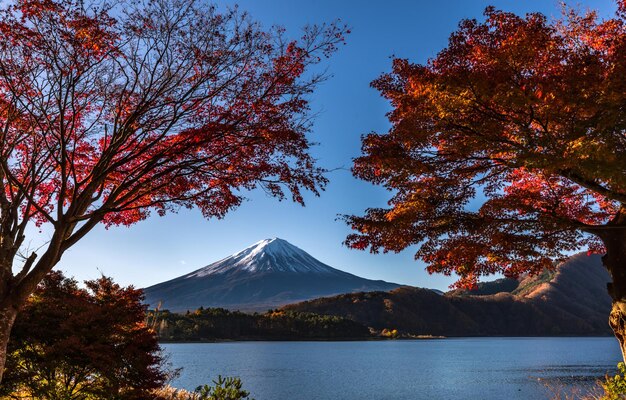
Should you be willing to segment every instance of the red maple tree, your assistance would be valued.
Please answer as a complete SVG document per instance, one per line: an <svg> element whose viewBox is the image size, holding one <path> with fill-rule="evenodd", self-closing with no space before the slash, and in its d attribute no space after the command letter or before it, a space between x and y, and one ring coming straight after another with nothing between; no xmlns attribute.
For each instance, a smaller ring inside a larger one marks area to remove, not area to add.
<svg viewBox="0 0 626 400"><path fill-rule="evenodd" d="M334 52L348 30L337 24L307 27L299 41L287 41L282 29L263 30L245 14L235 9L222 11L192 0L123 1L119 2L68 0L16 0L0 9L0 251L0 378L3 370L8 337L18 309L65 252L99 223L127 226L147 218L152 211L162 215L182 207L198 207L205 217L221 217L241 203L243 190L260 187L279 199L290 193L293 200L303 204L302 189L317 193L327 181L308 153L310 143L305 135L310 127L307 96L325 76L311 72L309 68ZM25 248L27 226L48 224L53 230L47 245L36 253Z"/></svg>
<svg viewBox="0 0 626 400"><path fill-rule="evenodd" d="M400 58L393 61L393 70L372 83L393 106L389 116L392 127L388 133L366 135L362 145L363 155L355 160L353 171L357 177L387 187L393 194L388 208L369 208L363 216L346 216L346 220L356 232L347 237L349 247L396 252L417 244L416 257L426 262L429 273L458 274L457 286L473 287L481 276L500 272L512 277L553 267L555 262L580 249L607 254L602 258L614 281L608 289L614 301L610 321L626 359L626 79L626 2L620 0L615 17L601 21L593 11L584 13L565 8L563 18L553 22L537 12L521 16L487 7L484 21L464 20L450 38L448 46L426 64L413 64Z"/></svg>
<svg viewBox="0 0 626 400"><path fill-rule="evenodd" d="M121 287L107 277L85 282L87 289L79 289L77 281L65 277L59 271L52 271L43 280L17 316L11 336L6 372L0 392L0 396L18 392L25 397L75 399L92 398L138 400L156 397L150 392L163 386L168 378L167 364L159 346L155 330L146 324L146 305L142 304L143 292L132 287Z"/></svg>

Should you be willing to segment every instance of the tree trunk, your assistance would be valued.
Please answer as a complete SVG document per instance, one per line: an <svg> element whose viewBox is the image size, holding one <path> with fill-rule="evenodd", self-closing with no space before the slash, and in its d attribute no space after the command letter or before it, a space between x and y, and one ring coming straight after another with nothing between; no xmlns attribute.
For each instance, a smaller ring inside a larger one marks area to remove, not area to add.
<svg viewBox="0 0 626 400"><path fill-rule="evenodd" d="M67 230L61 230L57 229L51 238L48 248L35 266L31 269L36 257L36 253L31 254L26 261L25 266L27 274L16 280L12 273L12 266L15 253L0 260L0 385L2 381L5 370L8 345L12 328L19 310L26 302L41 281L60 259L64 250L60 248L64 238L68 235Z"/></svg>
<svg viewBox="0 0 626 400"><path fill-rule="evenodd" d="M614 229L602 236L607 252L602 258L603 263L610 273L612 278L612 282L608 284L608 291L611 296L613 301L609 319L609 324L615 335L619 343L624 362L626 362L626 228L622 229Z"/></svg>
<svg viewBox="0 0 626 400"><path fill-rule="evenodd" d="M626 363L626 301L613 299L612 307L609 318L609 324L613 331L615 336L619 343L623 359Z"/></svg>
<svg viewBox="0 0 626 400"><path fill-rule="evenodd" d="M7 348L11 331L17 314L17 308L10 306L0 308L0 382L2 382L3 374L4 376L5 365L7 357Z"/></svg>

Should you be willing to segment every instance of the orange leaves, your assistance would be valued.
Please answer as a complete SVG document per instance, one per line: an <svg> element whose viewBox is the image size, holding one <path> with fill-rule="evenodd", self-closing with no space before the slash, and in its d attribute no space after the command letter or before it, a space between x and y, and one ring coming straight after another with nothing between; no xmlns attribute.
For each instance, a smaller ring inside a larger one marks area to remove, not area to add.
<svg viewBox="0 0 626 400"><path fill-rule="evenodd" d="M485 22L463 21L451 36L448 46L425 65L410 64L407 60L394 60L393 70L372 83L393 106L389 116L392 127L388 133L364 136L361 156L356 159L352 172L358 177L383 186L393 193L388 208L368 209L364 216L345 216L347 223L357 232L347 237L348 246L375 251L399 251L411 245L418 245L417 257L427 262L429 272L459 275L461 285L473 285L480 276L500 272L511 276L548 267L568 252L588 248L592 251L603 251L599 239L593 235L614 219L626 198L624 122L622 106L626 99L622 76L626 70L624 4L617 18L599 22L593 13L579 15L572 11L564 21L550 22L540 14L520 16L487 8Z"/></svg>

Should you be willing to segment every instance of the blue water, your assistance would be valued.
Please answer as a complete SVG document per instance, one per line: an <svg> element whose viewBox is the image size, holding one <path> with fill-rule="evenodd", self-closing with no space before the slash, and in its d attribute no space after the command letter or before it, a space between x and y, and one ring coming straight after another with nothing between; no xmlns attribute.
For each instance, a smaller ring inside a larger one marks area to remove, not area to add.
<svg viewBox="0 0 626 400"><path fill-rule="evenodd" d="M209 383L219 375L241 377L245 388L257 400L272 400L437 399L474 399L491 400L514 399L549 399L556 392L586 391L608 372L613 372L621 357L615 338L458 338L459 339L344 342L242 342L163 345L173 367L183 367L181 375L172 384L177 387L191 389L202 384Z"/></svg>

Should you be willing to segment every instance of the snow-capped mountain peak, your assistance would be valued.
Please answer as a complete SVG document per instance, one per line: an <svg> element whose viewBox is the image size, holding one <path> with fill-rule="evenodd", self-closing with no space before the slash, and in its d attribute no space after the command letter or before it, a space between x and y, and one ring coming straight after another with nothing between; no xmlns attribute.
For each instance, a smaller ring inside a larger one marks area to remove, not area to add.
<svg viewBox="0 0 626 400"><path fill-rule="evenodd" d="M303 250L280 238L262 240L230 256L191 273L185 276L189 278L220 274L235 271L260 272L287 272L310 273L320 273L329 274L341 272L317 260Z"/></svg>
<svg viewBox="0 0 626 400"><path fill-rule="evenodd" d="M171 311L195 310L199 307L220 307L251 311L261 311L290 303L345 293L365 291L391 290L397 288L397 284L366 279L331 267L317 260L306 252L284 240L277 238L262 240L232 255L198 270L152 286L145 289L145 302L153 307L160 303Z"/></svg>

